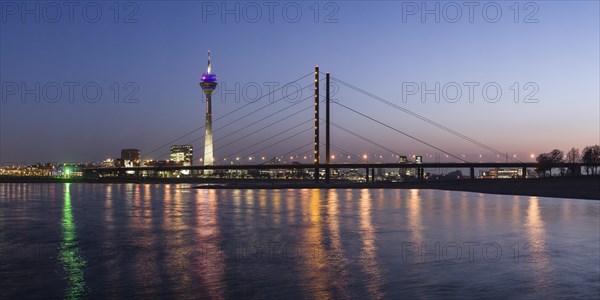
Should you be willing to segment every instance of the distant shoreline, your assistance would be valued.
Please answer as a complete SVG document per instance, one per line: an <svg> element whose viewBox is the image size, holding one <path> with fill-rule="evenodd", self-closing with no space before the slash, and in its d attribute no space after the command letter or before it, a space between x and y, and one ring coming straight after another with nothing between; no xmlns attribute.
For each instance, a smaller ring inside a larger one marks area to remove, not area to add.
<svg viewBox="0 0 600 300"><path fill-rule="evenodd" d="M45 177L15 177L1 176L0 183L132 183L155 184L174 184L187 183L195 186L191 188L202 189L290 189L321 188L326 189L333 188L342 189L381 188L414 189L429 189L472 192L494 194L533 196L563 198L600 200L600 176L553 177L549 178L521 179L479 179L473 180L465 179L450 181L422 181L361 183L348 181L337 181L328 185L323 182L317 184L310 180L254 180L250 182L246 180L216 179L200 179L178 178L142 180L125 178L105 180L85 180L81 178L73 178L69 179Z"/></svg>
<svg viewBox="0 0 600 300"><path fill-rule="evenodd" d="M580 176L578 177L561 177L530 179L483 179L471 180L467 179L451 181L420 181L394 183L390 182L360 183L334 183L327 185L323 183L315 184L315 182L247 184L242 183L212 184L206 184L194 187L198 189L285 189L314 188L333 189L358 188L415 189L430 189L484 193L491 194L514 195L562 198L596 200L600 200L600 176Z"/></svg>

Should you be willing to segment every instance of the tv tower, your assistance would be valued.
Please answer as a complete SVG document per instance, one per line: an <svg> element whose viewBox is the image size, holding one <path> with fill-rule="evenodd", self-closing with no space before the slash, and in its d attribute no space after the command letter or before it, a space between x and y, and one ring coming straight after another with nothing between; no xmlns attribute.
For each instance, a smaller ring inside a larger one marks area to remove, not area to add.
<svg viewBox="0 0 600 300"><path fill-rule="evenodd" d="M212 73L211 69L210 52L208 50L208 63L207 72L203 74L201 80L200 85L204 92L206 96L206 104L205 127L205 139L204 154L203 161L205 166L209 166L213 165L214 160L213 153L213 146L212 123L212 117L211 98L213 93L217 86L217 79L216 75ZM213 173L206 169L205 174Z"/></svg>

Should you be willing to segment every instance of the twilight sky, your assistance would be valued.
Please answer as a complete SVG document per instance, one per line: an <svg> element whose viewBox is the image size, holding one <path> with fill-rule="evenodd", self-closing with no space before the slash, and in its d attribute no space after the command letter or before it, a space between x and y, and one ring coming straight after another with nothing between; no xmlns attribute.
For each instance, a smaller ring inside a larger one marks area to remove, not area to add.
<svg viewBox="0 0 600 300"><path fill-rule="evenodd" d="M268 96L248 104L252 100L312 72L316 64L333 76L499 150L529 161L531 153L600 144L600 40L599 1L580 1L506 2L452 2L416 2L368 1L327 2L301 1L291 2L181 1L83 2L75 7L68 2L2 2L0 9L0 75L2 99L0 106L0 162L95 161L118 156L122 148L141 148L144 158L168 159L168 145L193 143L197 162L203 147L204 97L198 83L202 72L206 70L206 50L212 50L213 69L220 81L213 100L215 152L216 160L279 155L302 157L311 153L311 87L294 94L294 88L312 85L312 73L285 90L276 91L271 100L283 99L255 113L251 112L271 103ZM497 155L342 85L334 86L336 101L449 152L473 160L496 161ZM438 151L336 105L332 106L332 121L339 126L374 141L397 154L419 154L435 156ZM334 126L332 144L345 152L392 157L392 152L370 144ZM425 9L435 11L438 4L438 13L420 14ZM176 141L171 142L197 128L202 128ZM297 133L296 137L276 143Z"/></svg>

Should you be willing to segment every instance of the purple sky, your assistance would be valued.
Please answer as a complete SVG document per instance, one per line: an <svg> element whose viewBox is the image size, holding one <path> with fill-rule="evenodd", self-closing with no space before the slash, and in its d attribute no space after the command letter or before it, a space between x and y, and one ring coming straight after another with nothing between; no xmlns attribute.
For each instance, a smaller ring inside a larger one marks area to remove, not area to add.
<svg viewBox="0 0 600 300"><path fill-rule="evenodd" d="M242 108L249 100L312 72L316 63L333 76L510 155L530 161L530 155L557 148L566 150L600 143L599 4L595 1L552 1L521 3L517 7L511 2L478 2L471 15L466 2L427 2L423 8L421 2L355 1L343 2L281 2L269 9L270 2L244 2L146 1L123 3L87 2L69 10L67 1L51 6L39 1L14 6L14 2L2 2L0 17L0 72L2 99L0 114L0 162L95 161L118 156L121 148L140 148L145 158L167 159L168 147L156 149L204 125L203 94L199 86L200 75L206 70L206 51L210 49L219 84L213 104L216 160L287 154L300 159L311 152L312 133L309 122L262 143L266 139L311 119L311 88L304 89L296 100L309 99L292 107L294 86L287 88L287 98L253 114L249 113L269 103L268 96ZM465 154L468 160L496 161L497 155L342 85L336 85L335 100L455 155ZM386 147L394 153L366 142L334 127L332 144L348 153L386 156L424 154L430 162L440 152L334 104L332 115L334 123ZM194 143L196 161L203 149L202 128L173 143L180 144ZM296 83L302 87L312 85L311 75ZM295 138L267 147L307 128ZM440 13L421 15L422 8L436 10ZM272 100L283 98L279 90ZM37 13L22 14L27 8ZM502 94L495 100L497 87ZM486 86L488 99L482 95ZM282 112L266 117L285 107Z"/></svg>

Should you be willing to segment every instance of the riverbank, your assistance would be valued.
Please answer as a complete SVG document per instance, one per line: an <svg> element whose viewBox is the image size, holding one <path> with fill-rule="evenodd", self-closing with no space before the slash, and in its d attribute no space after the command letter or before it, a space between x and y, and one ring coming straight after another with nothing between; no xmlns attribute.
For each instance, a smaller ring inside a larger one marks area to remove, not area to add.
<svg viewBox="0 0 600 300"><path fill-rule="evenodd" d="M195 179L185 178L140 179L134 178L107 178L103 180L87 181L81 178L22 177L0 177L0 183L10 182L15 183L141 183L175 184L184 183L195 185L193 188L210 189L279 189L302 188L388 188L411 189L430 189L474 192L496 194L533 196L563 198L588 199L600 200L600 176L577 176L575 177L561 177L526 179L489 179L442 181L422 181L361 183L349 181L336 181L330 184L326 184L322 182L318 184L311 180L246 180L214 179L210 180L199 178Z"/></svg>
<svg viewBox="0 0 600 300"><path fill-rule="evenodd" d="M507 179L503 180L485 179L473 181L468 180L464 180L452 182L427 182L416 188L426 188L444 190L462 191L495 194L532 196L562 198L587 199L600 200L600 177L583 176L574 178L563 177L532 179L523 180L519 179Z"/></svg>
<svg viewBox="0 0 600 300"><path fill-rule="evenodd" d="M487 179L444 181L383 182L367 183L345 182L338 182L329 184L309 182L302 182L256 183L252 184L242 183L208 183L194 187L204 189L210 188L217 189L277 189L300 188L385 188L408 189L431 189L457 191L474 192L494 194L534 196L546 197L600 200L600 176L580 176L578 177L562 177L527 179Z"/></svg>

